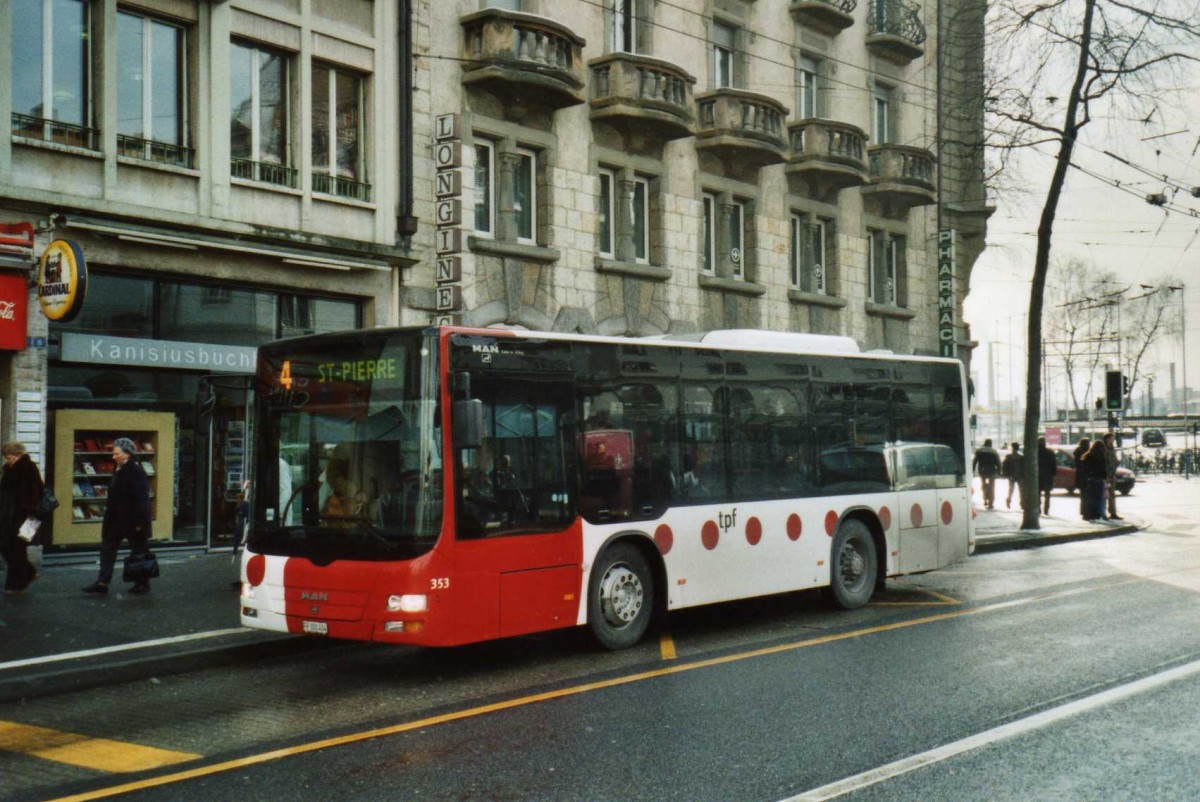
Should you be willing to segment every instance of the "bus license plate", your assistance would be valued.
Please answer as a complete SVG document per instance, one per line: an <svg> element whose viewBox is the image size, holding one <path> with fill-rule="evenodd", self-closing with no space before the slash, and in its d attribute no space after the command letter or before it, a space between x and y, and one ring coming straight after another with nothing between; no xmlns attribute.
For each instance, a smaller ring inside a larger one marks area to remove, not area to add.
<svg viewBox="0 0 1200 802"><path fill-rule="evenodd" d="M323 621L307 621L303 621L303 632L306 634L328 635L328 623Z"/></svg>

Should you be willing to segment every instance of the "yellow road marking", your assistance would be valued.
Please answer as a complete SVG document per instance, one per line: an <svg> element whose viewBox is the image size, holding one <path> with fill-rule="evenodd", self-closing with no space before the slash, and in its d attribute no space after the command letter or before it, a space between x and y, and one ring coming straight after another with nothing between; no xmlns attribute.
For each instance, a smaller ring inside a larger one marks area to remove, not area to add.
<svg viewBox="0 0 1200 802"><path fill-rule="evenodd" d="M905 602L871 602L870 606L876 607L885 606L940 606L957 605L962 603L961 601L948 596L926 588L909 588L920 592L939 600L932 602L925 601Z"/></svg>
<svg viewBox="0 0 1200 802"><path fill-rule="evenodd" d="M12 722L0 721L0 750L14 752L70 765L107 772L134 772L163 767L201 758L203 755L173 751L102 738L98 738Z"/></svg>
<svg viewBox="0 0 1200 802"><path fill-rule="evenodd" d="M316 741L119 785L58 799L53 802L85 802L222 773L277 760L458 721L662 677L688 672L855 638L1031 604L1146 581L1140 577L1109 584L1080 588L941 613L904 621L700 660L508 700L366 731Z"/></svg>
<svg viewBox="0 0 1200 802"><path fill-rule="evenodd" d="M676 659L677 655L674 643L670 633L663 633L660 639L660 652L663 660L671 660Z"/></svg>

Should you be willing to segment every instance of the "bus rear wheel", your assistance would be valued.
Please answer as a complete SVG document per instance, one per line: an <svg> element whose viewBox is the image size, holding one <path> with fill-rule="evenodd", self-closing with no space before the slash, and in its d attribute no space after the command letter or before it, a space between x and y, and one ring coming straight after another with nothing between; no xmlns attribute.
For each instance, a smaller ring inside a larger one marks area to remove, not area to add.
<svg viewBox="0 0 1200 802"><path fill-rule="evenodd" d="M603 646L614 650L628 648L639 641L647 629L654 608L654 589L652 576L646 559L636 547L628 543L617 543L604 550L596 562L589 581L588 618L590 629Z"/></svg>
<svg viewBox="0 0 1200 802"><path fill-rule="evenodd" d="M849 519L840 524L834 538L831 554L831 594L836 604L843 609L855 609L866 605L872 596L876 583L878 567L874 541L868 528L861 520Z"/></svg>

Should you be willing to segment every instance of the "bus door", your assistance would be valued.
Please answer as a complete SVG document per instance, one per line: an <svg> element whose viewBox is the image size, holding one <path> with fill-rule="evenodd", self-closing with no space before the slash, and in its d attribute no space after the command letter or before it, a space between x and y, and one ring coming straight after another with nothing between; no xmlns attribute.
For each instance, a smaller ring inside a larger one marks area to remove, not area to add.
<svg viewBox="0 0 1200 802"><path fill-rule="evenodd" d="M968 536L965 529L969 526L970 501L965 479L965 469L951 447L937 444L934 448L937 467L938 500L937 521L939 536L939 563L944 566L966 558L968 554Z"/></svg>
<svg viewBox="0 0 1200 802"><path fill-rule="evenodd" d="M562 372L561 359L570 357L569 344L459 335L451 342L467 341L467 347L455 349L455 368L469 367L470 397L480 400L484 414L480 443L454 449L456 478L455 543L456 582L470 598L469 620L483 619L488 636L503 637L576 624L583 545L576 517L576 429L573 379Z"/></svg>

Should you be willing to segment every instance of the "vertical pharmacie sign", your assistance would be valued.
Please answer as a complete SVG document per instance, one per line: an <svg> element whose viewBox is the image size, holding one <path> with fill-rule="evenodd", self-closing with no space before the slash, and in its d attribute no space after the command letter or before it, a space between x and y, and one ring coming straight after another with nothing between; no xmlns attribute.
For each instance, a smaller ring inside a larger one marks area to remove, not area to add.
<svg viewBox="0 0 1200 802"><path fill-rule="evenodd" d="M435 210L436 306L435 325L456 325L461 322L459 313L462 309L461 268L463 239L461 194L462 186L462 150L459 114L446 114L435 117L434 157L436 170L435 179Z"/></svg>
<svg viewBox="0 0 1200 802"><path fill-rule="evenodd" d="M938 240L938 321L939 355L945 357L956 357L955 330L956 326L955 259L955 229L944 229L939 231Z"/></svg>
<svg viewBox="0 0 1200 802"><path fill-rule="evenodd" d="M37 293L42 312L51 321L65 323L75 319L82 307L87 293L88 277L86 262L81 248L71 240L55 240L48 245L39 262L36 279Z"/></svg>

